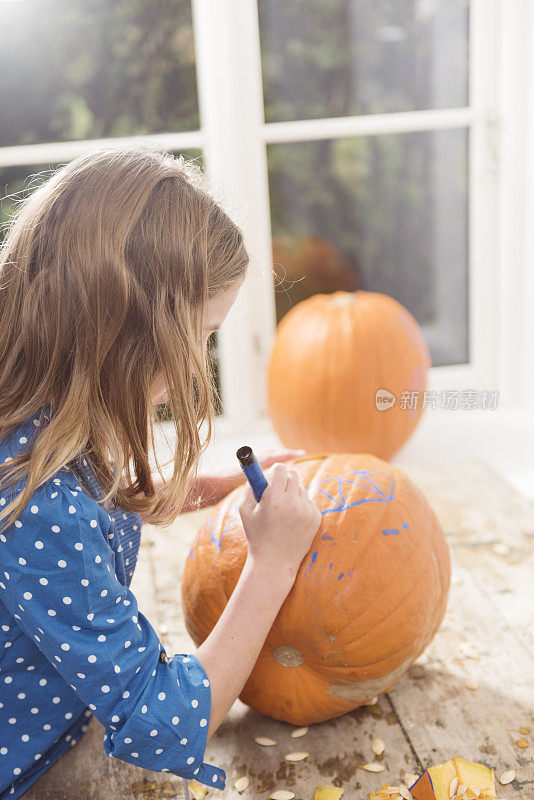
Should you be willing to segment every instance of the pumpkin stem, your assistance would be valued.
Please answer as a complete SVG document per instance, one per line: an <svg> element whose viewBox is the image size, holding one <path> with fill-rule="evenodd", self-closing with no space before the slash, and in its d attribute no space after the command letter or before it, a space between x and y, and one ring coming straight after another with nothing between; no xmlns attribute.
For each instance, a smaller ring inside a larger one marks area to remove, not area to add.
<svg viewBox="0 0 534 800"><path fill-rule="evenodd" d="M338 307L342 307L350 305L354 302L355 296L354 298L355 293L344 292L340 292L335 295L329 302L330 306Z"/></svg>
<svg viewBox="0 0 534 800"><path fill-rule="evenodd" d="M294 460L293 463L295 464L304 462L308 461L319 460L324 460L328 458L330 456L327 454L321 454L319 455L315 455L305 456Z"/></svg>

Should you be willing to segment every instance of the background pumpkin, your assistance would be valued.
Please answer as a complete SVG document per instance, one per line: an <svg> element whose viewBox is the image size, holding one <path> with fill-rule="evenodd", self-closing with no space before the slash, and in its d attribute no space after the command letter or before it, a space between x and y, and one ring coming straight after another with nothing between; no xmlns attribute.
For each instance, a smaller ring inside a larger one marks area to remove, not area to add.
<svg viewBox="0 0 534 800"><path fill-rule="evenodd" d="M287 448L302 448L309 452L369 452L387 460L405 443L420 420L430 358L427 346L413 316L396 300L383 294L359 290L315 295L295 306L279 323L268 366L268 401L270 418L281 441ZM386 410L377 410L376 391L384 388L395 396L395 406ZM419 392L417 408L403 408L402 392Z"/></svg>
<svg viewBox="0 0 534 800"><path fill-rule="evenodd" d="M354 291L360 287L359 275L354 263L329 240L315 236L302 236L291 234L283 234L273 238L272 243L273 267L275 272L277 293L276 306L277 323L298 303L314 294L331 292L331 287L346 291Z"/></svg>
<svg viewBox="0 0 534 800"><path fill-rule="evenodd" d="M294 584L276 618L239 699L264 714L299 726L322 721L344 714L387 690L422 652L434 636L444 616L450 580L450 554L438 520L422 493L402 471L370 454L319 455L286 463L299 473L299 480L322 513L322 521L309 552L302 562ZM247 544L238 509L243 487L239 486L220 503L198 533L187 558L182 581L182 599L186 628L197 646L211 633L232 593L246 560Z"/></svg>

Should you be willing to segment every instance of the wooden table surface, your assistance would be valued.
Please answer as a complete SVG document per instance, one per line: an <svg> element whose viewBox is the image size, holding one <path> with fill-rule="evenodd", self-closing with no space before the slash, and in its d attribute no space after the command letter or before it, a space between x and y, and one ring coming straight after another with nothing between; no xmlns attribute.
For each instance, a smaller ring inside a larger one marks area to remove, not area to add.
<svg viewBox="0 0 534 800"><path fill-rule="evenodd" d="M312 800L316 785L323 783L345 787L345 798L364 800L385 781L397 785L406 773L419 774L428 766L458 756L494 767L497 780L505 770L515 769L517 779L503 787L496 781L497 799L534 800L534 507L485 465L476 461L442 465L400 464L421 488L438 514L451 548L453 571L448 611L439 633L424 654L377 704L313 726L303 738L290 738L291 725L266 718L238 701L207 745L205 761L222 767L228 776L226 790L210 789L206 799L216 796L238 798L233 781L246 774L251 780L243 800L265 800L273 790L286 788L295 792L297 800ZM24 795L30 800L134 800L183 796L183 781L177 776L152 772L106 757L102 746L103 728L94 718L85 737ZM209 509L179 517L171 527L164 530L144 525L142 549L132 585L142 612L150 619L169 653L187 653L196 650L183 624L180 599L182 568L191 543ZM370 744L377 737L385 741L384 772L376 774L363 771L359 765L375 759ZM310 754L307 760L292 764L284 760L285 753L304 749ZM258 735L273 737L278 745L266 749L253 742ZM524 737L530 744L524 750L515 743ZM519 729L531 728L525 737Z"/></svg>

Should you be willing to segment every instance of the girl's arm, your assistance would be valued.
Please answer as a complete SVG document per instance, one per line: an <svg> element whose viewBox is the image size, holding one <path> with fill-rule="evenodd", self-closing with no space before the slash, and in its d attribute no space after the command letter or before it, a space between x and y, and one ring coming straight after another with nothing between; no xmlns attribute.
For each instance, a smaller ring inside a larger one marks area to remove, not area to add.
<svg viewBox="0 0 534 800"><path fill-rule="evenodd" d="M238 486L244 483L245 478L242 472L229 472L226 474L222 473L218 474L199 474L197 478L196 482L192 488L181 513L200 509L211 506L217 503Z"/></svg>
<svg viewBox="0 0 534 800"><path fill-rule="evenodd" d="M216 473L199 473L196 482L192 487L181 513L185 513L214 505L237 487L245 482L244 474L240 468L227 467L221 469ZM263 470L268 468L277 462L284 462L304 455L305 450L296 450L271 448L256 456ZM158 473L152 480L157 491L166 484ZM141 521L145 523L145 518L141 514Z"/></svg>
<svg viewBox="0 0 534 800"><path fill-rule="evenodd" d="M3 572L0 582L0 599L16 619L18 625L65 681L62 712L79 711L81 701L105 727L104 748L107 755L153 771L167 771L224 789L225 771L203 761L211 706L211 693L208 675L194 653L167 655L153 627L138 607L136 598L129 588L118 581L114 568L116 554L110 546L109 537L114 533L111 518L97 502L82 492L74 490L75 482L61 479L56 486L50 481L40 486L20 515L21 526L12 535L0 535L0 560Z"/></svg>
<svg viewBox="0 0 534 800"><path fill-rule="evenodd" d="M204 508L215 504L219 501L240 484L244 482L244 476L236 473L235 475L229 475L225 477L222 475L199 474L196 481L193 485L182 509L180 513L186 513ZM166 482L159 474L153 477L153 482L157 493L160 489L165 486ZM145 515L140 514L142 523L146 522Z"/></svg>
<svg viewBox="0 0 534 800"><path fill-rule="evenodd" d="M224 719L241 691L255 664L268 634L285 599L292 587L294 581L279 571L274 572L254 563L252 558L247 558L239 579L215 627L196 651L196 656L208 675L211 687L211 708L207 737L208 741Z"/></svg>

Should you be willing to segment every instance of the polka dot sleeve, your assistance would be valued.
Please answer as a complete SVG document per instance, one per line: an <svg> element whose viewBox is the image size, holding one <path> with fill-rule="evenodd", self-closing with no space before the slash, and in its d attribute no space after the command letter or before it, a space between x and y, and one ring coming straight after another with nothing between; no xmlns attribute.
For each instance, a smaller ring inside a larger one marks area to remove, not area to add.
<svg viewBox="0 0 534 800"><path fill-rule="evenodd" d="M195 654L177 654L167 657L152 625L139 610L134 594L117 580L114 567L115 555L107 540L111 523L107 512L95 501L82 492L74 492L66 486L46 483L37 490L13 527L0 536L0 599L12 613L20 626L105 727L104 748L108 755L151 770L170 772L221 789L225 787L225 771L203 762L211 705L211 690L206 672Z"/></svg>

